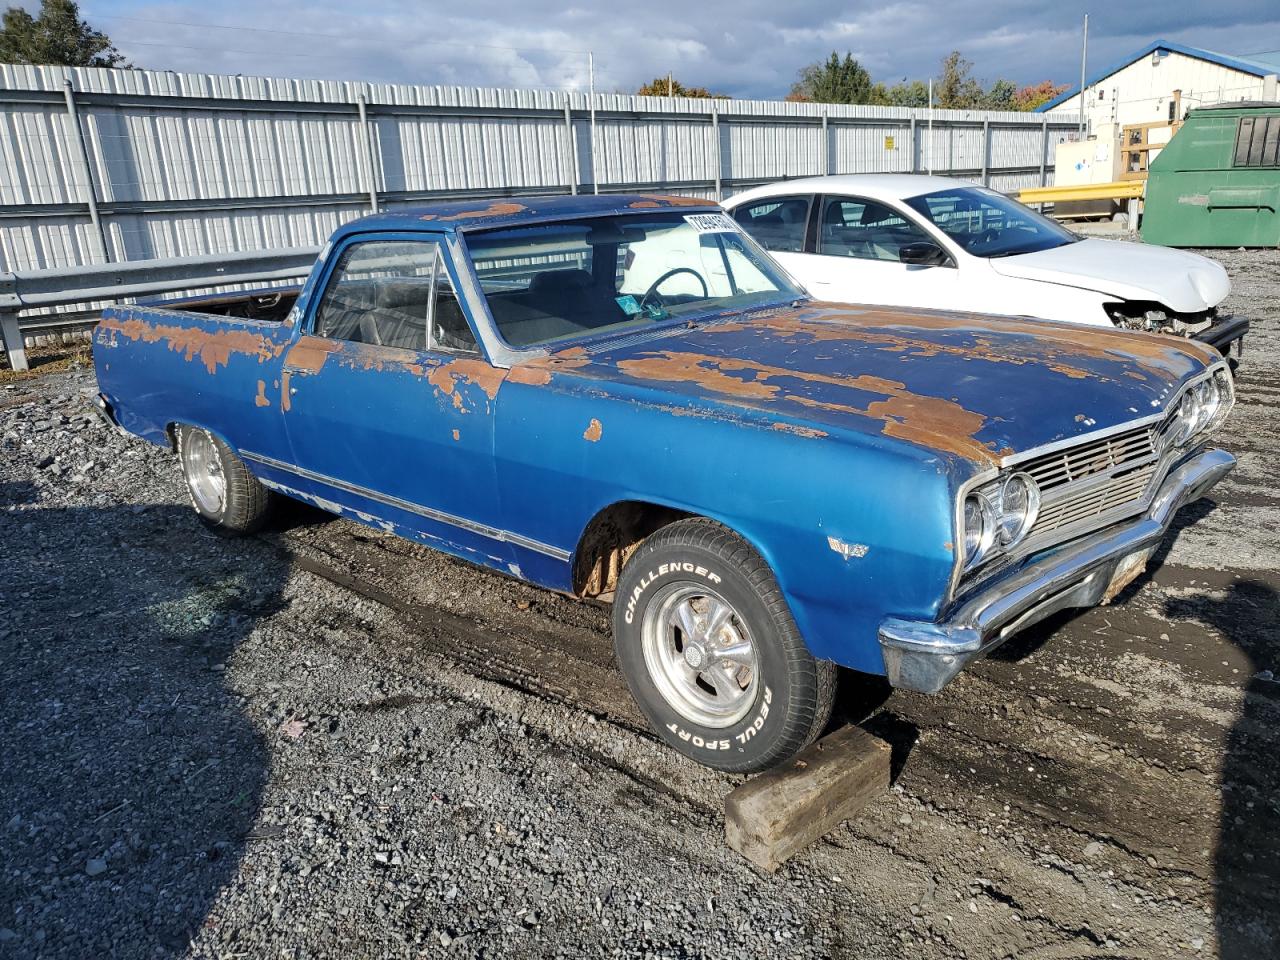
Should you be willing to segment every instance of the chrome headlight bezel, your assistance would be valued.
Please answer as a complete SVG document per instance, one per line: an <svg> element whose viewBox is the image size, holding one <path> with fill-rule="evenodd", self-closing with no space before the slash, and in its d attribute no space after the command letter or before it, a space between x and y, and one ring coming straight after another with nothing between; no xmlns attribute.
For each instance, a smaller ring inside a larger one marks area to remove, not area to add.
<svg viewBox="0 0 1280 960"><path fill-rule="evenodd" d="M965 497L961 509L961 520L962 524L960 544L963 552L963 563L966 568L971 568L987 556L995 542L996 534L995 512L987 496L979 492L972 492Z"/></svg>
<svg viewBox="0 0 1280 960"><path fill-rule="evenodd" d="M1225 361L1215 364L1206 371L1184 385L1167 408L1164 420L1156 427L1155 440L1156 449L1162 455L1174 448L1183 447L1203 440L1225 422L1234 403L1234 386L1229 367Z"/></svg>
<svg viewBox="0 0 1280 960"><path fill-rule="evenodd" d="M1038 484L1028 473L1017 472L1006 477L1000 486L999 502L996 507L997 533L1001 545L1006 548L1014 546L1024 538L1037 519L1040 506L1040 492ZM1019 507L1012 506L1018 494L1013 492L1020 488L1025 502Z"/></svg>
<svg viewBox="0 0 1280 960"><path fill-rule="evenodd" d="M1014 548L1025 538L1037 519L1040 505L1040 487L1030 475L1019 471L1007 471L964 495L960 511L960 538L963 570L971 570L997 554Z"/></svg>

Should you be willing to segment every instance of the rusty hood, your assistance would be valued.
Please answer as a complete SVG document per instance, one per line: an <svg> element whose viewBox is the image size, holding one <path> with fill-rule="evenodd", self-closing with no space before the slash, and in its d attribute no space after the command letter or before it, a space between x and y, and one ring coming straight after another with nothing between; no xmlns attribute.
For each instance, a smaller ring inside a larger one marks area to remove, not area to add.
<svg viewBox="0 0 1280 960"><path fill-rule="evenodd" d="M977 463L992 464L1004 456L1151 415L1164 408L1183 381L1206 368L1215 356L1205 347L1180 339L1040 321L807 302L793 307L636 333L566 350L534 363L543 370L661 391L672 406L708 411L750 408L775 421L778 427L813 437L851 430L892 438Z"/></svg>

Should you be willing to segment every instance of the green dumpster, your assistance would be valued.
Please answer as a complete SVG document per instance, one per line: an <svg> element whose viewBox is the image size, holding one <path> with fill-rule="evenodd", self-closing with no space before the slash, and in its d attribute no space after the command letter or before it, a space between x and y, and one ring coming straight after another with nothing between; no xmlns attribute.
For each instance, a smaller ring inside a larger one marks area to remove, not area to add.
<svg viewBox="0 0 1280 960"><path fill-rule="evenodd" d="M1144 242L1177 247L1280 247L1280 103L1237 103L1196 109L1190 112L1181 128L1150 164L1141 231Z"/></svg>

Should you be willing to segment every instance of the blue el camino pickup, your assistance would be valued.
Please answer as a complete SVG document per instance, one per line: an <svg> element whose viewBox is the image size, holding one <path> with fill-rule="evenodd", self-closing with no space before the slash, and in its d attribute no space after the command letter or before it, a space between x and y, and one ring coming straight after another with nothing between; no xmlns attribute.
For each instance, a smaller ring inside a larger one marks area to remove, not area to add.
<svg viewBox="0 0 1280 960"><path fill-rule="evenodd" d="M829 722L838 664L920 691L936 692L972 659L1055 611L1107 602L1142 570L1180 507L1198 498L1233 467L1234 458L1205 444L1233 406L1232 378L1218 353L1186 339L960 313L870 308L814 302L714 204L673 197L601 196L430 205L367 217L339 228L301 290L106 310L93 346L103 413L127 432L176 450L198 515L223 532L252 532L281 493L550 589L612 602L616 655L636 699L658 731L675 749L714 767L745 772L786 762Z"/></svg>

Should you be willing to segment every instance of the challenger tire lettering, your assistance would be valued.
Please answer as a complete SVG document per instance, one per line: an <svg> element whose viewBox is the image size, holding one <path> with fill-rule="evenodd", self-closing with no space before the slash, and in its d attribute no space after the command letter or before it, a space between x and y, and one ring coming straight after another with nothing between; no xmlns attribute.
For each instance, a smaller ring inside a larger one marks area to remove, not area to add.
<svg viewBox="0 0 1280 960"><path fill-rule="evenodd" d="M721 577L703 567L686 561L660 564L657 568L646 573L641 579L628 598L625 611L625 623L632 624L636 607L638 601L645 591L656 579L669 573L680 572L693 574L715 584L721 583Z"/></svg>

